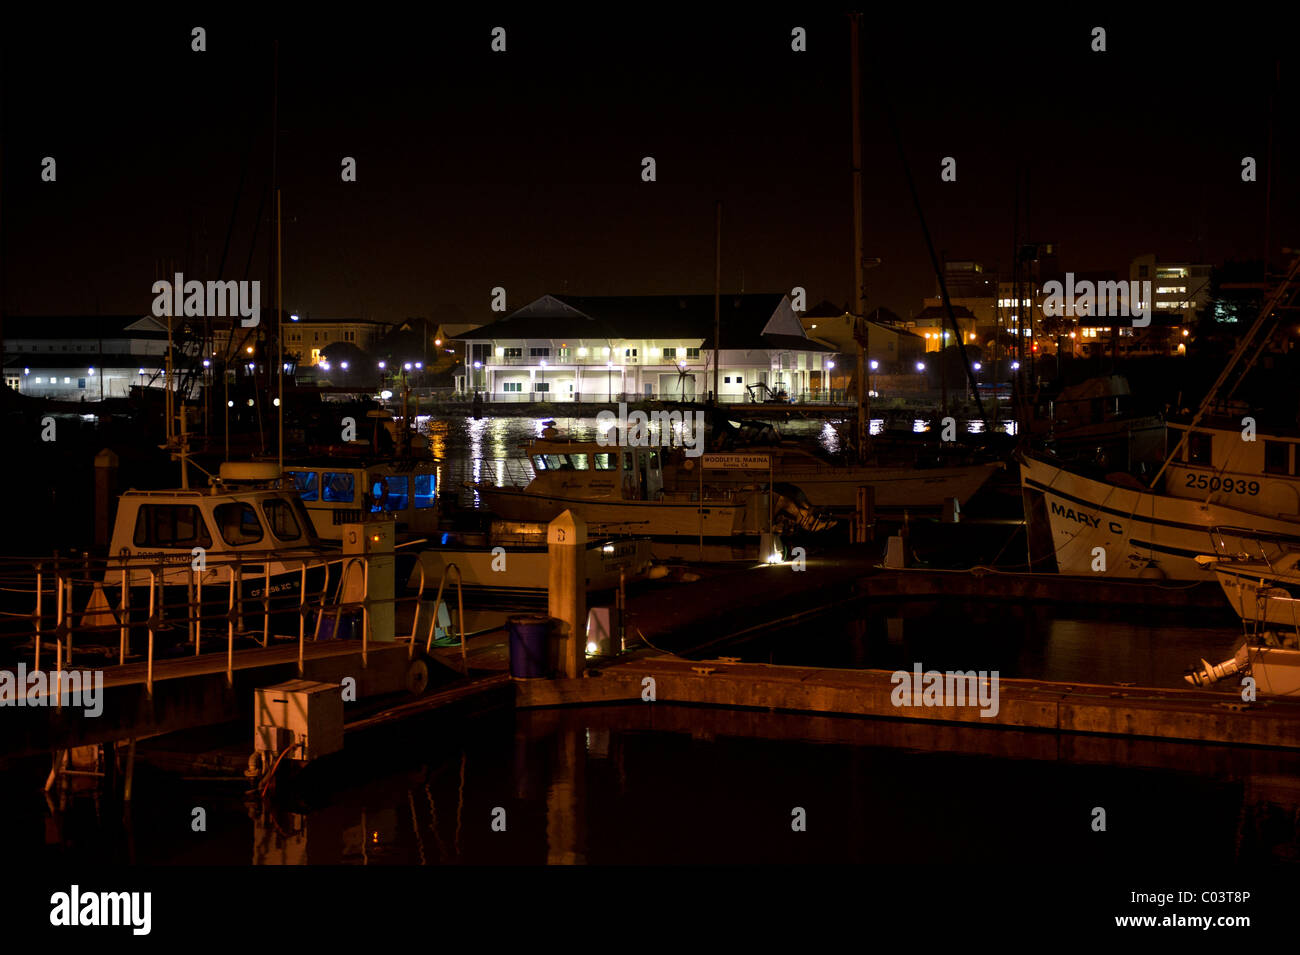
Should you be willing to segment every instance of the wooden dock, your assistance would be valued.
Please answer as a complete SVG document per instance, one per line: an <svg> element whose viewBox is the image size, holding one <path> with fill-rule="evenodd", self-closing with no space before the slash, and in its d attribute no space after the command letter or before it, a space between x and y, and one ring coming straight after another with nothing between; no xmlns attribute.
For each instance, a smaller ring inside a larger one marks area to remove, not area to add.
<svg viewBox="0 0 1300 955"><path fill-rule="evenodd" d="M1084 734L1218 743L1229 745L1300 749L1300 701L1274 699L1247 704L1234 694L1195 690L1125 687L1018 679L999 680L997 713L982 712L980 705L923 706L919 691L911 705L895 705L892 671L824 669L726 661L694 661L672 656L637 654L590 671L581 679L516 681L518 707L635 703L644 706L667 703L1004 727L1064 734ZM651 686L655 701L645 701Z"/></svg>

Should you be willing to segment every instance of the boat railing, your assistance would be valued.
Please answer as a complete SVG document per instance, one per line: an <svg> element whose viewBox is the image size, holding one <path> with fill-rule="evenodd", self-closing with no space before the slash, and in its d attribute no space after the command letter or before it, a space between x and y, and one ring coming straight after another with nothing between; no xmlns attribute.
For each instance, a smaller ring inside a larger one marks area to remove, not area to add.
<svg viewBox="0 0 1300 955"><path fill-rule="evenodd" d="M1282 534L1271 534L1248 528L1228 526L1214 526L1210 531L1211 541L1217 556L1231 559L1263 562L1271 572L1275 570L1274 563L1288 553L1300 551L1300 537ZM1230 543L1234 541L1253 550L1233 550Z"/></svg>
<svg viewBox="0 0 1300 955"><path fill-rule="evenodd" d="M442 598L449 573L455 571L458 603L458 620L460 635L460 647L462 670L462 675L468 675L462 576L460 569L455 563L449 563L443 570L434 604L432 617L430 621L426 646L426 653L431 653L438 620L438 609L442 604ZM414 631L413 629L411 653L414 656ZM421 580L421 593L423 586L423 574Z"/></svg>
<svg viewBox="0 0 1300 955"><path fill-rule="evenodd" d="M339 636L343 616L360 616L362 666L368 663L373 608L387 604L416 606L410 631L394 638L408 641L414 656L425 571L418 561L420 587L412 593L379 598L368 595L372 557L392 561L393 554L355 555L267 551L208 556L200 566L168 559L74 557L0 559L0 638L12 646L32 646L33 673L48 668L51 649L58 691L64 671L72 666L75 652L92 656L105 668L143 662L147 692L152 695L160 635L183 631L197 658L221 639L214 634L225 631L226 683L233 686L235 637L254 640L263 650L272 647L272 637L297 638L297 670L304 673L307 642L322 640L322 624L332 617L333 627L326 639ZM274 576L282 581L294 575L297 593L272 594L271 564L278 565ZM348 600L348 586L358 572L361 576L360 598ZM271 631L296 616L296 634ZM143 653L131 649L133 635L144 640ZM184 588L182 599L169 599L166 594ZM204 579L219 571L219 580ZM260 592L245 586L261 584Z"/></svg>

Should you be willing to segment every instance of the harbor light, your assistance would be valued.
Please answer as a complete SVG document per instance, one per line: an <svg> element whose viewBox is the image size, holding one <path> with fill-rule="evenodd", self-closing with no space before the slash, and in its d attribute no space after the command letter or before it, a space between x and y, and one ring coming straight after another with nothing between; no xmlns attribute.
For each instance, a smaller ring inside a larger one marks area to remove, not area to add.
<svg viewBox="0 0 1300 955"><path fill-rule="evenodd" d="M436 338L435 341L435 346L437 347L441 347L442 345L442 341L440 338Z"/></svg>
<svg viewBox="0 0 1300 955"><path fill-rule="evenodd" d="M24 367L23 375L29 375L30 373L30 368L28 367Z"/></svg>
<svg viewBox="0 0 1300 955"><path fill-rule="evenodd" d="M385 400L391 399L393 393L389 390L385 390L381 392L380 397Z"/></svg>
<svg viewBox="0 0 1300 955"><path fill-rule="evenodd" d="M835 368L835 361L828 361L826 364L826 369L829 371Z"/></svg>
<svg viewBox="0 0 1300 955"><path fill-rule="evenodd" d="M412 366L411 362L405 362L403 365L403 369L407 371L411 370Z"/></svg>
<svg viewBox="0 0 1300 955"><path fill-rule="evenodd" d="M332 369L330 363L326 361L322 361L320 364L324 371L328 372Z"/></svg>
<svg viewBox="0 0 1300 955"><path fill-rule="evenodd" d="M202 365L206 368L210 367L210 359L204 359ZM139 373L143 374L143 369L141 369Z"/></svg>
<svg viewBox="0 0 1300 955"><path fill-rule="evenodd" d="M877 360L872 360L870 363L870 368L873 372L878 369L879 364Z"/></svg>
<svg viewBox="0 0 1300 955"><path fill-rule="evenodd" d="M255 402L253 398L249 398L247 401L247 405L250 407L253 407Z"/></svg>
<svg viewBox="0 0 1300 955"><path fill-rule="evenodd" d="M1020 367L1020 363L1018 362L1013 362L1010 367L1014 370L1018 370Z"/></svg>
<svg viewBox="0 0 1300 955"><path fill-rule="evenodd" d="M95 370L92 366L88 370L88 376L92 378L95 374Z"/></svg>
<svg viewBox="0 0 1300 955"><path fill-rule="evenodd" d="M547 364L546 360L542 359L539 363L541 367L546 368Z"/></svg>
<svg viewBox="0 0 1300 955"><path fill-rule="evenodd" d="M973 369L976 371L982 370L982 364L976 361L973 365Z"/></svg>
<svg viewBox="0 0 1300 955"><path fill-rule="evenodd" d="M252 353L253 355L254 350L253 345L252 347L251 345L246 347L246 353L251 355Z"/></svg>
<svg viewBox="0 0 1300 955"><path fill-rule="evenodd" d="M421 362L415 362L415 367L418 371L423 369L423 363Z"/></svg>
<svg viewBox="0 0 1300 955"><path fill-rule="evenodd" d="M774 550L766 559L766 563L770 565L780 564L782 560L781 554L777 551Z"/></svg>
<svg viewBox="0 0 1300 955"><path fill-rule="evenodd" d="M474 362L474 366L477 370L478 369L482 368L482 362L477 360Z"/></svg>
<svg viewBox="0 0 1300 955"><path fill-rule="evenodd" d="M586 646L586 655L591 656L595 656L598 652L598 647L596 643L592 642L588 642Z"/></svg>
<svg viewBox="0 0 1300 955"><path fill-rule="evenodd" d="M234 401L229 399L228 403L228 407L234 407Z"/></svg>
<svg viewBox="0 0 1300 955"><path fill-rule="evenodd" d="M918 361L915 366L917 372L923 372L925 369L925 363Z"/></svg>
<svg viewBox="0 0 1300 955"><path fill-rule="evenodd" d="M386 362L384 361L379 361L378 363L378 367L381 371L382 370L386 368Z"/></svg>
<svg viewBox="0 0 1300 955"><path fill-rule="evenodd" d="M349 367L349 363L347 361L343 361L340 363L342 370L346 371Z"/></svg>
<svg viewBox="0 0 1300 955"><path fill-rule="evenodd" d="M279 408L280 402L281 404L280 399L277 397L273 399L273 405Z"/></svg>
<svg viewBox="0 0 1300 955"><path fill-rule="evenodd" d="M290 314L291 321L296 322L300 320L299 315L295 314Z"/></svg>

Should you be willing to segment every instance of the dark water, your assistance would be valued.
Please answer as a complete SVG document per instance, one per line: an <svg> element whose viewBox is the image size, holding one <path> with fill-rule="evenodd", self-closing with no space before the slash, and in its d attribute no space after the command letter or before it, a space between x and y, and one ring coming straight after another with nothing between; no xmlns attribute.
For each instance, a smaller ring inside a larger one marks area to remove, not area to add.
<svg viewBox="0 0 1300 955"><path fill-rule="evenodd" d="M1216 663L1232 655L1242 630L1229 611L1150 611L1132 607L1085 607L991 601L932 600L899 602L861 602L737 643L720 644L708 648L712 655L738 656L747 662L840 668L910 669L918 662L927 670L998 670L1001 676L1102 684L1123 683L1169 687L1185 686L1183 672L1204 658Z"/></svg>
<svg viewBox="0 0 1300 955"><path fill-rule="evenodd" d="M453 726L408 724L343 761L297 796L286 793L274 811L251 811L242 803L240 784L176 783L141 774L130 827L122 826L114 808L85 796L40 824L14 827L21 849L49 859L179 864L370 864L922 863L945 867L1005 863L1098 867L1150 863L1296 862L1300 855L1294 823L1298 756L1153 742L1075 741L1018 732L637 704L601 710L500 713ZM45 813L38 790L6 793L10 819L26 820ZM190 829L196 806L207 811L207 832ZM1092 830L1095 808L1106 810L1106 832ZM802 833L791 826L799 809L807 827Z"/></svg>

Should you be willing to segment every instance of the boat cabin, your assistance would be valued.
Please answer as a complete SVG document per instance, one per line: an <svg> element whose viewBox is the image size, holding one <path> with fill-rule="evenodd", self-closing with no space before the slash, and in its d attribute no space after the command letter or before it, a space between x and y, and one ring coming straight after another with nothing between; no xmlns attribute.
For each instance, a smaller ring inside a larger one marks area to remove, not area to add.
<svg viewBox="0 0 1300 955"><path fill-rule="evenodd" d="M1170 418L1167 424L1167 454L1178 453L1168 464L1165 481L1165 492L1176 497L1206 500L1257 513L1295 518L1300 511L1300 431L1272 429L1267 433L1246 428L1241 417L1213 418L1207 416L1192 430L1189 419Z"/></svg>
<svg viewBox="0 0 1300 955"><path fill-rule="evenodd" d="M526 489L531 493L618 500L655 500L664 492L662 449L658 447L628 447L589 442L543 438L533 441L528 448L528 459L535 476Z"/></svg>
<svg viewBox="0 0 1300 955"><path fill-rule="evenodd" d="M334 458L291 463L285 467L284 486L296 491L317 534L322 540L341 541L344 525L381 517L396 520L398 533L421 535L434 533L438 522L436 505L439 467L437 461L413 459L371 463Z"/></svg>

